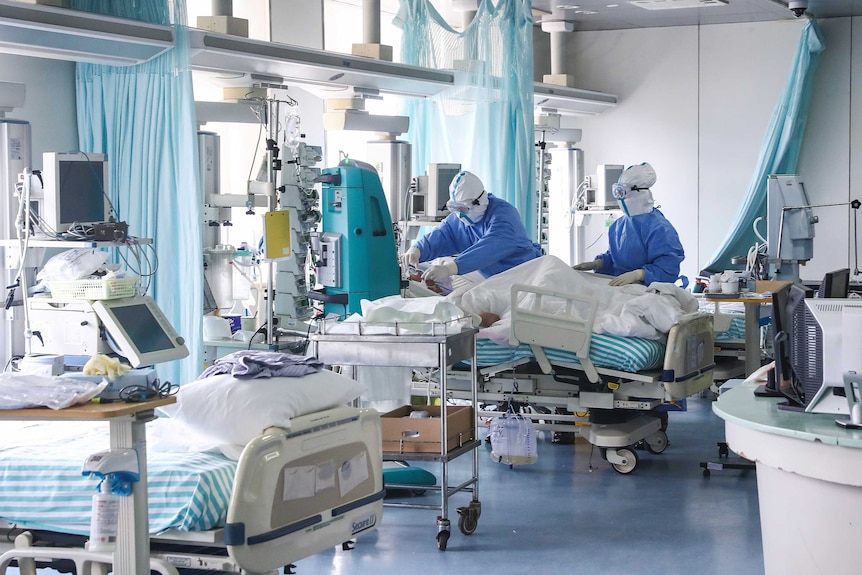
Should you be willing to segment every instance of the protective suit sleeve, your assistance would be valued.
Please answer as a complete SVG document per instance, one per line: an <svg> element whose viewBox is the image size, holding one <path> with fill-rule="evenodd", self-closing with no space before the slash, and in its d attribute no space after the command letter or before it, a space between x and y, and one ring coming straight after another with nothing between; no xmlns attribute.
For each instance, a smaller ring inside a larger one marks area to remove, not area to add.
<svg viewBox="0 0 862 575"><path fill-rule="evenodd" d="M513 254L518 248L518 244L512 239L524 235L518 228L522 227L519 219L516 225L512 220L512 214L518 217L516 209L497 209L492 212L487 212L485 218L480 224L485 227L484 234L472 245L462 251L455 261L460 274L470 273L505 259Z"/></svg>
<svg viewBox="0 0 862 575"><path fill-rule="evenodd" d="M678 234L670 222L662 216L646 231L644 242L647 248L648 262L643 267L645 274L643 282L646 285L656 282L674 283L679 276L680 265L685 256Z"/></svg>
<svg viewBox="0 0 862 575"><path fill-rule="evenodd" d="M415 242L413 247L420 251L420 262L429 261L438 257L451 256L458 253L469 246L469 240L459 233L459 227L463 227L454 214L451 214L445 218L441 224Z"/></svg>

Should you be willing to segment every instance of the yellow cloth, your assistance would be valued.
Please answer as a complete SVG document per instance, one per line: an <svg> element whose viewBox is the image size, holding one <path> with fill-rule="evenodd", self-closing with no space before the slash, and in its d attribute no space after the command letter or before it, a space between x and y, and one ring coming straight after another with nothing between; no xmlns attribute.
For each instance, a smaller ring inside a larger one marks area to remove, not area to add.
<svg viewBox="0 0 862 575"><path fill-rule="evenodd" d="M83 375L106 375L111 380L126 373L130 370L130 366L122 363L116 358L112 358L102 354L96 354L90 358L84 366L83 371Z"/></svg>

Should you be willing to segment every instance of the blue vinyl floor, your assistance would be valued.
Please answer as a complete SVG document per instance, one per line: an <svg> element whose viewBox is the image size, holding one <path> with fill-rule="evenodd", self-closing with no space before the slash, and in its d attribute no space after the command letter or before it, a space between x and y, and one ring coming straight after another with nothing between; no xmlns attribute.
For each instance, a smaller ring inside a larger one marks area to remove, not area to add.
<svg viewBox="0 0 862 575"><path fill-rule="evenodd" d="M712 413L710 398L689 398L688 411L669 414L669 445L661 455L638 450L639 466L629 475L618 474L588 443L554 444L545 432L540 433L537 464L512 468L491 461L487 442L479 450L479 498L483 508L476 531L467 537L458 530L456 507L468 504L471 495L464 493L450 496L451 537L445 552L436 548L436 510L385 508L379 531L358 539L353 550L332 549L298 561L295 571L300 575L323 574L341 575L470 574L642 574L755 575L764 573L755 471L719 470L706 479L699 464L703 460L719 461L717 443L724 439L724 422ZM450 485L458 484L472 474L470 454L449 462ZM439 494L428 492L412 501L439 504ZM422 465L439 476L441 464Z"/></svg>

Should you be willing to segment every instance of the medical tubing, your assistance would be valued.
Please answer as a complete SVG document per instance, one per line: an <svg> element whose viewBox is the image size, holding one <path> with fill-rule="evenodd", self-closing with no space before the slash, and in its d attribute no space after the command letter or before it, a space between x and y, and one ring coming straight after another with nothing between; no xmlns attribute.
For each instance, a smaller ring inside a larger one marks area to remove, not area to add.
<svg viewBox="0 0 862 575"><path fill-rule="evenodd" d="M25 356L31 354L32 347L31 343L32 337L27 298L28 290L24 276L24 272L30 236L29 221L25 221L23 215L30 205L30 180L32 171L25 167L24 172L24 179L19 199L19 207L16 219L16 233L19 243L19 265L16 275L16 283L21 290L23 311Z"/></svg>

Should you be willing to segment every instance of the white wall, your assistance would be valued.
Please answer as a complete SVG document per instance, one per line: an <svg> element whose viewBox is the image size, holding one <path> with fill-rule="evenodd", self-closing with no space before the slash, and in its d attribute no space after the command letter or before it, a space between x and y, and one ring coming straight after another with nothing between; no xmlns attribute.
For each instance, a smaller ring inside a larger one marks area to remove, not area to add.
<svg viewBox="0 0 862 575"><path fill-rule="evenodd" d="M691 278L719 247L749 186L765 132L795 55L802 24L799 20L745 24L572 33L567 45L568 72L574 75L577 87L616 94L621 102L615 109L593 118L565 118L566 126L582 128L586 171L591 174L599 163L651 162L659 173L654 193L664 212L679 230L686 253L682 271ZM827 49L821 57L798 171L813 203L846 202L858 195L862 174L851 160L855 145L862 145L862 131L858 127L862 114L857 75L851 74L852 55L858 56L859 32L853 32L850 18L819 21ZM818 208L814 259L802 269L802 279L819 280L826 271L847 266L854 268L852 245L852 216L845 207ZM537 78L543 73L549 58L542 38L538 40L536 58Z"/></svg>
<svg viewBox="0 0 862 575"><path fill-rule="evenodd" d="M26 87L25 103L23 107L6 114L6 117L31 122L31 140L33 168L41 168L41 154L47 151L76 151L78 147L76 123L75 64L70 62L4 54L0 54L0 81L24 83Z"/></svg>

